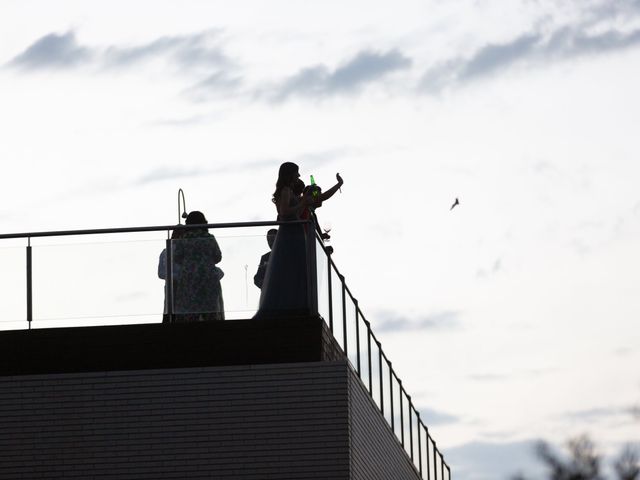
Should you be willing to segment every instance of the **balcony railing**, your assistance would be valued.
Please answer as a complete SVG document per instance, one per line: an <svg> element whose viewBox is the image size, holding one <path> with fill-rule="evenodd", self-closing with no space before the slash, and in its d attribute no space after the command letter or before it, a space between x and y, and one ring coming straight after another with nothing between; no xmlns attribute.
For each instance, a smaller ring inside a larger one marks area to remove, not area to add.
<svg viewBox="0 0 640 480"><path fill-rule="evenodd" d="M5 234L0 235L0 262L3 266L3 274L0 278L0 330L125 323L156 323L162 320L171 321L185 313L210 313L176 311L172 289L177 263L172 254L181 240L171 240L171 232L206 228L212 230L222 252L224 313L228 320L251 318L257 310L259 290L252 285L253 274L262 253L266 252L265 227L277 227L283 222L246 222L199 225L179 225ZM308 313L322 317L391 429L423 478L429 480L451 480L450 469L378 339L322 240L312 221L299 221L306 234ZM163 287L156 275L161 250L166 252L164 271L167 298L163 299Z"/></svg>

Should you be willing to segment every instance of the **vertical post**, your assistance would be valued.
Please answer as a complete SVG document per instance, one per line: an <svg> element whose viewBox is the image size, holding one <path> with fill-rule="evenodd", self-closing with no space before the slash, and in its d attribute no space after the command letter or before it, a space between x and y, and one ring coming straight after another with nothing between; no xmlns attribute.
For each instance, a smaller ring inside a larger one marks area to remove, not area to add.
<svg viewBox="0 0 640 480"><path fill-rule="evenodd" d="M434 453L434 475L437 480L438 478L438 464L437 457L439 454L435 440L432 437L432 441ZM442 480L441 478L440 476L440 480Z"/></svg>
<svg viewBox="0 0 640 480"><path fill-rule="evenodd" d="M348 358L348 339L347 326L346 303L346 289L344 276L340 275L342 295L342 308L343 340L343 344L345 356Z"/></svg>
<svg viewBox="0 0 640 480"><path fill-rule="evenodd" d="M412 412L413 406L410 395L407 395L408 401L409 426L410 448L410 457L413 461L414 459L413 430L413 414Z"/></svg>
<svg viewBox="0 0 640 480"><path fill-rule="evenodd" d="M372 365L371 342L371 332L370 323L365 320L367 328L367 338L368 360L368 369L369 377L368 381L369 385L369 393L373 398L372 383Z"/></svg>
<svg viewBox="0 0 640 480"><path fill-rule="evenodd" d="M390 395L390 407L391 427L393 432L395 433L395 426L394 409L393 386L393 373L392 362L388 361L389 369L389 373Z"/></svg>
<svg viewBox="0 0 640 480"><path fill-rule="evenodd" d="M30 242L30 237L28 237L28 244L26 248L26 287L27 317L28 327L29 331L31 328L33 316L33 311L32 304L33 306L32 293L32 248Z"/></svg>
<svg viewBox="0 0 640 480"><path fill-rule="evenodd" d="M451 480L451 477L450 468L448 464L445 464L447 471L447 480Z"/></svg>
<svg viewBox="0 0 640 480"><path fill-rule="evenodd" d="M360 321L360 317L359 312L358 301L354 298L355 309L356 331L356 341L357 363L357 372L359 377L362 378L361 373L361 369L360 334L359 327Z"/></svg>
<svg viewBox="0 0 640 480"><path fill-rule="evenodd" d="M379 368L379 374L380 396L380 406L381 412L384 417L384 405L383 388L383 384L382 361L382 353L381 344L380 342L376 340L376 341L378 348L379 356L378 354Z"/></svg>
<svg viewBox="0 0 640 480"><path fill-rule="evenodd" d="M426 461L427 479L429 480L430 478L430 460L429 443L429 439L430 437L429 432L427 427L425 426L425 435L426 457Z"/></svg>
<svg viewBox="0 0 640 480"><path fill-rule="evenodd" d="M405 446L404 421L404 410L403 393L404 391L402 385L402 381L398 378L399 389L400 411L400 419L401 439L401 443L403 447Z"/></svg>
<svg viewBox="0 0 640 480"><path fill-rule="evenodd" d="M421 432L421 421L419 412L416 411L417 420L418 434L418 462L419 472L422 476L423 471L422 470L422 453Z"/></svg>
<svg viewBox="0 0 640 480"><path fill-rule="evenodd" d="M172 241L170 237L170 232L168 231L168 237L166 241L166 280L166 295L168 323L173 323L174 319L173 304L173 262Z"/></svg>
<svg viewBox="0 0 640 480"><path fill-rule="evenodd" d="M328 273L328 300L329 304L328 306L329 318L329 322L330 330L333 334L334 330L333 325L333 303L332 280L332 271L331 258L329 255L327 259Z"/></svg>
<svg viewBox="0 0 640 480"><path fill-rule="evenodd" d="M307 254L307 292L308 300L307 304L308 308L308 313L312 316L318 316L318 302L317 279L316 239L315 221L311 218L305 226L307 230L306 252Z"/></svg>

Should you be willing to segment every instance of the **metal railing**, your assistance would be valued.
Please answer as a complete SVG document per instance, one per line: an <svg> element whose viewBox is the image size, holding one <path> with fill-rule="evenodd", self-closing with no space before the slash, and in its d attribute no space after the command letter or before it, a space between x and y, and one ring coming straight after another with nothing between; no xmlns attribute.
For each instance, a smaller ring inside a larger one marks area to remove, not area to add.
<svg viewBox="0 0 640 480"><path fill-rule="evenodd" d="M358 303L335 264L328 249L324 245L313 221L300 221L295 223L305 224L307 257L307 284L309 312L323 318L357 374L392 431L422 477L428 480L451 480L450 469L389 359L383 350L380 341L373 332ZM175 230L206 229L217 230L256 227L272 227L292 222L241 222L200 225L177 225L21 233L0 235L0 241L13 239L26 240L26 314L27 328L31 329L34 318L33 304L34 300L33 274L34 264L32 240L37 238L155 232L166 232L166 240L162 243L167 253L166 274L168 317L173 316L172 287L173 270L171 233Z"/></svg>
<svg viewBox="0 0 640 480"><path fill-rule="evenodd" d="M450 480L451 476L450 469L404 386L383 349L380 341L373 332L370 323L365 317L358 303L335 264L328 249L324 246L320 237L316 235L318 257L317 261L318 281L318 312L327 321L332 334L342 348L360 379L394 434L411 459L422 478L429 480ZM322 270L326 271L326 281L323 277ZM326 294L320 295L326 286Z"/></svg>

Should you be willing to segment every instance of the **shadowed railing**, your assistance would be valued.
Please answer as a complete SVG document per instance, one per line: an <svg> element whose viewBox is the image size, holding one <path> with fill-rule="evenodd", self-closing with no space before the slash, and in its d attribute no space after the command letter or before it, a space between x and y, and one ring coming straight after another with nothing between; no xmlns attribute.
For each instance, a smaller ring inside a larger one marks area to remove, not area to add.
<svg viewBox="0 0 640 480"><path fill-rule="evenodd" d="M264 242L264 227L277 227L282 222L247 222L200 225L176 225L6 234L0 235L0 263L4 265L0 286L3 299L0 308L0 330L123 323L156 323L163 319L170 322L187 313L211 313L207 312L176 311L173 288L179 265L173 255L176 245L187 240L171 240L172 232L206 228L213 231L222 252L224 311L227 319L250 318L256 312L259 290L249 287L248 265L255 265L266 248ZM311 221L298 221L306 233L308 314L322 317L391 429L423 478L430 480L451 480L450 470L424 422L354 297ZM167 286L164 300L154 273L158 270L158 255L163 249L166 256L160 272ZM115 236L135 235L127 240L113 240ZM95 313L102 305L108 311ZM89 237L98 241L82 240Z"/></svg>

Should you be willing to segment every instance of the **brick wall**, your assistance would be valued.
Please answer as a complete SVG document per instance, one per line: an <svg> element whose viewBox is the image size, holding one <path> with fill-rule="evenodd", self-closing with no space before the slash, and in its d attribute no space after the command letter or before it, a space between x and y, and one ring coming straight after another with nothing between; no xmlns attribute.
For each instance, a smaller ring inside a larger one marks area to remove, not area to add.
<svg viewBox="0 0 640 480"><path fill-rule="evenodd" d="M319 362L312 363L109 372L97 372L0 377L0 478L98 478L157 479L172 478L313 479L347 479L349 470L348 433L348 380L344 362Z"/></svg>
<svg viewBox="0 0 640 480"><path fill-rule="evenodd" d="M351 480L417 480L421 478L409 457L405 452L376 405L355 372L349 368L349 387L350 397L349 406L351 449Z"/></svg>

